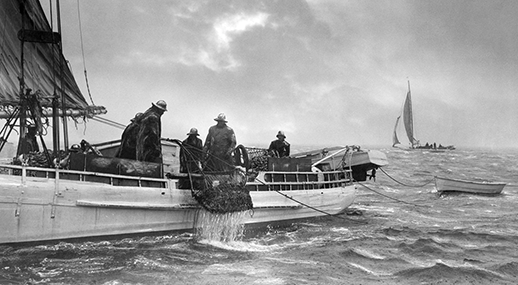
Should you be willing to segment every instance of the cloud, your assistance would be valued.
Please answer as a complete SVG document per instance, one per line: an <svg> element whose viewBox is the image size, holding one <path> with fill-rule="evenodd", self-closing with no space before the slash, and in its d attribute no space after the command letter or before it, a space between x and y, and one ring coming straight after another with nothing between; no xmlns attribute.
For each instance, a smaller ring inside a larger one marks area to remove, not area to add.
<svg viewBox="0 0 518 285"><path fill-rule="evenodd" d="M516 141L515 126L518 118L510 106L517 104L518 44L518 30L511 28L517 25L518 1L409 1L405 0L353 1L330 0L312 1L216 1L100 1L82 6L83 32L90 85L96 102L107 106L109 119L124 122L151 102L166 98L172 109L164 116L166 136L182 136L193 126L204 132L219 112L227 113L240 141L257 142L274 135L280 129L286 130L291 143L356 144L390 144L393 126L407 91L407 79L411 82L416 118L416 131L421 141L432 140L446 144L476 144L488 143L512 145ZM80 49L71 44L77 42L77 28L67 24L64 35L75 35L72 39L65 38L66 54L78 74L83 74ZM496 140L492 133L510 134ZM479 132L484 132L484 141L478 141ZM64 13L64 17L72 17L75 13ZM65 1L63 5L76 6Z"/></svg>

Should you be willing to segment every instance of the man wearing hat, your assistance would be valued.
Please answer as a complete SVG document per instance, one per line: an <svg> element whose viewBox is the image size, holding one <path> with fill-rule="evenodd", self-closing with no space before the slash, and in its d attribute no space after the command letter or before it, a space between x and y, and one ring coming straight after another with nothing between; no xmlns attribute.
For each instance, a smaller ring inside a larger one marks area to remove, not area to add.
<svg viewBox="0 0 518 285"><path fill-rule="evenodd" d="M136 142L136 159L140 161L144 161L161 163L162 154L161 150L161 117L164 112L167 111L167 105L165 101L161 100L151 104L153 105L147 110L146 110L142 116Z"/></svg>
<svg viewBox="0 0 518 285"><path fill-rule="evenodd" d="M180 163L181 161L180 170L181 173L188 173L199 172L201 167L201 163L203 147L202 140L198 138L199 134L197 128L191 128L189 133L187 133L188 136L182 143L183 146L180 151Z"/></svg>
<svg viewBox="0 0 518 285"><path fill-rule="evenodd" d="M203 151L203 147L202 140L198 138L199 134L197 128L191 128L186 139L182 142L182 146L180 150L180 173L199 173L201 169L201 163ZM179 189L187 189L191 188L191 179L179 179Z"/></svg>
<svg viewBox="0 0 518 285"><path fill-rule="evenodd" d="M135 116L135 117L130 120L131 122L125 129L122 134L121 138L121 142L118 153L117 152L116 157L136 160L136 141L139 130L140 120L143 114L139 112Z"/></svg>
<svg viewBox="0 0 518 285"><path fill-rule="evenodd" d="M220 113L214 120L218 123L210 127L208 133L203 150L205 159L205 168L209 171L224 171L231 170L234 164L231 157L231 153L237 144L234 130L225 124L227 123L226 117L224 113Z"/></svg>
<svg viewBox="0 0 518 285"><path fill-rule="evenodd" d="M279 131L277 134L277 140L272 141L268 149L268 151L272 156L277 157L288 157L290 154L290 145L285 139L286 137L283 131Z"/></svg>

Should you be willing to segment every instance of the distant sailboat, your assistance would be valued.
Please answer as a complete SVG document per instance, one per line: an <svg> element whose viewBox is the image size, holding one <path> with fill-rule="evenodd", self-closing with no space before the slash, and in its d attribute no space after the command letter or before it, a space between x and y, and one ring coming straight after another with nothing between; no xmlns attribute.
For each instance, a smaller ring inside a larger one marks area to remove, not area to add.
<svg viewBox="0 0 518 285"><path fill-rule="evenodd" d="M403 121L405 129L408 139L410 143L410 148L414 149L419 147L419 141L414 137L413 120L413 116L410 84L408 80L408 90L403 109L403 114L397 117L396 123L394 128L393 139L393 148L401 144L398 138L397 133L398 125L402 115L403 117Z"/></svg>
<svg viewBox="0 0 518 285"><path fill-rule="evenodd" d="M433 152L438 152L446 150L452 150L456 148L452 145L446 146L436 145L436 143L430 144L426 143L423 147L420 143L414 136L413 117L412 103L410 85L408 80L408 90L406 98L404 103L402 115L399 115L396 120L393 135L393 147L400 147L401 143L398 137L397 133L399 124L401 117L403 117L403 122L405 130L409 143L409 149L427 149Z"/></svg>

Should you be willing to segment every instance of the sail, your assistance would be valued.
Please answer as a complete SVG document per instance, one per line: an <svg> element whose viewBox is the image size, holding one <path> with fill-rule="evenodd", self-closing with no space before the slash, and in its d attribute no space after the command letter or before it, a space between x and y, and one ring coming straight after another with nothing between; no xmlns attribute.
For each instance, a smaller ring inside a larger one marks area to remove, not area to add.
<svg viewBox="0 0 518 285"><path fill-rule="evenodd" d="M393 146L392 144L393 148L395 145L401 144L398 138L397 133L397 129L401 116L398 116L396 120L396 123L394 128L393 137Z"/></svg>
<svg viewBox="0 0 518 285"><path fill-rule="evenodd" d="M0 7L0 117L4 117L9 114L9 110L18 105L20 101L20 79L22 72L21 56L22 47L20 38L30 33L38 35L52 35L52 31L41 5L38 0L0 0ZM24 80L26 88L30 88L33 93L37 93L41 105L44 109L52 107L52 95L64 96L64 104L68 116L89 116L106 113L105 107L99 106L89 106L81 92L69 68L65 65L62 72L60 62L67 63L56 44L37 42L24 42L23 46L24 74ZM23 12L25 20L21 20Z"/></svg>
<svg viewBox="0 0 518 285"><path fill-rule="evenodd" d="M412 144L413 145L415 138L414 140L413 127L413 117L412 108L411 93L409 89L404 105L403 114L404 125L408 139Z"/></svg>

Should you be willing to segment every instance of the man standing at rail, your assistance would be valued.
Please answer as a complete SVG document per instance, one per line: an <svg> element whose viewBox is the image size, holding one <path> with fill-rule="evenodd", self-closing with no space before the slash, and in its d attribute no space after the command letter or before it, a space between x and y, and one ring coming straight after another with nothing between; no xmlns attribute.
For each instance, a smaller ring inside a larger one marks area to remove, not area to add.
<svg viewBox="0 0 518 285"><path fill-rule="evenodd" d="M232 161L231 153L237 145L234 130L225 124L227 123L226 117L224 113L220 113L214 120L218 123L217 124L209 128L203 151L204 151L205 165L204 169L211 171L226 171L231 170L234 164Z"/></svg>

